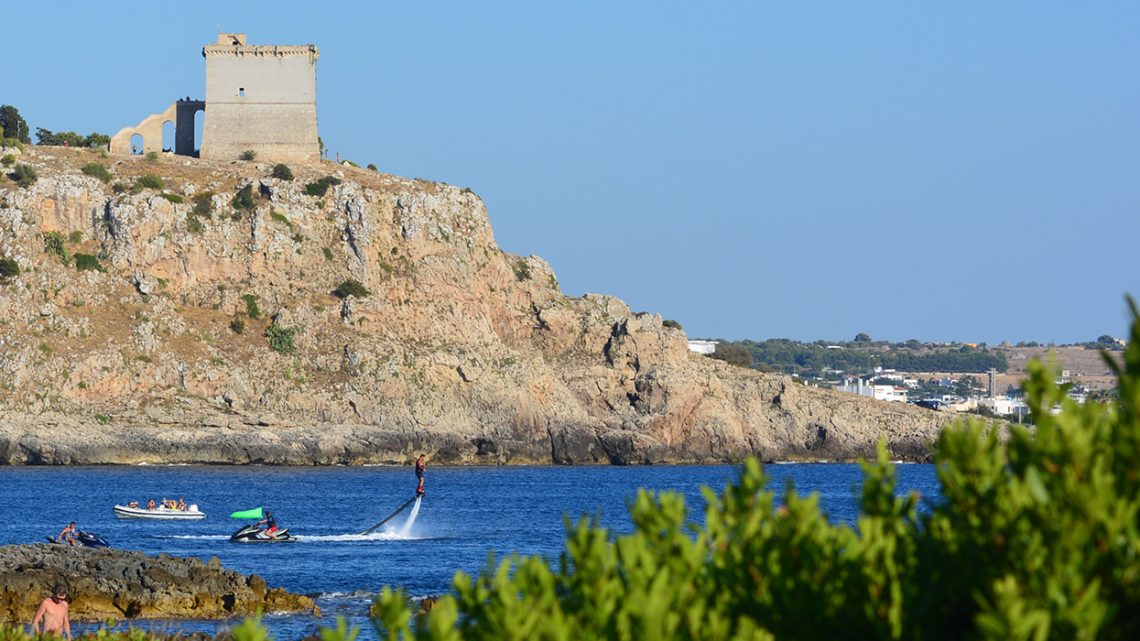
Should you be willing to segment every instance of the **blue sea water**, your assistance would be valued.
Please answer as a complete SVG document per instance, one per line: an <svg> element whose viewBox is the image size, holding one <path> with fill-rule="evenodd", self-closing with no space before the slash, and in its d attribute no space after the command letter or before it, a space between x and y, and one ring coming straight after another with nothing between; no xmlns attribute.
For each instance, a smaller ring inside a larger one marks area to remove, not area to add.
<svg viewBox="0 0 1140 641"><path fill-rule="evenodd" d="M640 488L685 494L692 520L703 521L702 485L719 491L740 472L733 466L637 467L428 467L426 495L412 524L407 510L370 536L356 534L378 522L413 496L416 480L410 467L298 467L140 466L130 467L0 467L0 544L33 543L55 535L72 519L83 529L101 534L115 547L207 559L217 557L227 569L264 576L269 585L316 596L322 617L271 615L265 621L277 641L293 641L313 632L318 625L333 625L339 613L362 629L361 640L376 638L366 616L368 604L383 585L399 586L415 598L446 593L457 570L475 574L486 565L489 552L500 558L513 552L556 559L564 547L564 518L595 517L616 536L632 530L626 507ZM766 465L772 488L781 494L790 480L800 493L818 492L822 507L833 522L854 522L862 474L857 465L831 464ZM260 506L272 510L281 526L300 536L297 543L261 545L229 543L228 537L244 523L226 517L230 512ZM193 522L117 520L111 506L166 497L197 504L208 518ZM932 465L899 465L899 493L917 490L926 498L937 497L937 483ZM134 622L136 628L216 632L236 622Z"/></svg>

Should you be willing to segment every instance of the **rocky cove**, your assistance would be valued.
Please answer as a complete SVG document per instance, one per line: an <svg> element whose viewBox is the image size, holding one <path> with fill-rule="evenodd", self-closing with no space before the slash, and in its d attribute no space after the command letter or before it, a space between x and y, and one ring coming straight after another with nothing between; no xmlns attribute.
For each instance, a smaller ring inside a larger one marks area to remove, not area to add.
<svg viewBox="0 0 1140 641"><path fill-rule="evenodd" d="M0 257L15 261L20 273L0 280L0 463L12 464L262 463L269 464L406 464L423 451L437 464L632 464L733 462L752 455L768 460L847 460L871 454L881 438L896 459L922 460L947 419L933 412L807 387L783 376L740 368L688 351L685 333L608 295L565 296L550 265L537 256L514 256L497 247L484 203L469 189L324 162L292 165L293 180L273 178L273 164L174 157L103 157L91 150L31 146L0 151L33 168L39 177L27 187L0 180ZM93 162L106 167L106 182L81 170ZM352 294L332 293L349 279L363 286Z"/></svg>

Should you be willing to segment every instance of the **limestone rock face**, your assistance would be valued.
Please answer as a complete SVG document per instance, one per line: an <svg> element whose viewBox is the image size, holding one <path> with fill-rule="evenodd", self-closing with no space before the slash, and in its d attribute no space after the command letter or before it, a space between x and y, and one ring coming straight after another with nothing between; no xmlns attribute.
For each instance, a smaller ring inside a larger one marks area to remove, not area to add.
<svg viewBox="0 0 1140 641"><path fill-rule="evenodd" d="M216 558L208 562L193 558L178 558L165 555L150 557L143 553L105 548L81 548L44 544L0 546L0 621L27 623L56 583L65 583L69 589L69 617L76 621L91 620L152 618L175 619L214 619L252 615L258 612L319 612L311 598L268 587L264 579L256 575L245 576L223 568Z"/></svg>
<svg viewBox="0 0 1140 641"><path fill-rule="evenodd" d="M304 464L409 463L422 450L438 464L733 462L751 454L768 459L846 459L871 454L882 437L896 458L923 458L945 419L931 412L805 387L784 377L738 368L689 352L684 333L605 295L565 296L551 268L541 257L508 255L496 246L485 206L471 190L325 163L294 166L295 182L270 178L272 165L165 157L154 163L136 158L101 159L85 150L31 147L20 157L41 175L30 188L0 182L0 255L17 261L22 273L0 283L0 462L14 464L188 462ZM114 177L109 186L79 172L86 162L107 163ZM363 285L370 294L339 299L332 292L349 278ZM96 255L104 271L78 271L70 254ZM66 257L47 251L42 234L57 231L65 240ZM327 177L338 178L322 196L307 195L305 185ZM132 186L142 173L163 178L163 191ZM243 207L234 195L247 184L255 195L252 208Z"/></svg>

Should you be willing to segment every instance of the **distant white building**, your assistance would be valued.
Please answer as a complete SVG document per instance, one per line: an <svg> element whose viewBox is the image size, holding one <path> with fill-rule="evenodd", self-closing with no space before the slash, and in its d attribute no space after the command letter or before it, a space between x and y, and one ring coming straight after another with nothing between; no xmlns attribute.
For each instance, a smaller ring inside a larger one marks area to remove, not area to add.
<svg viewBox="0 0 1140 641"><path fill-rule="evenodd" d="M833 389L840 392L856 394L856 395L870 398L874 396L874 390L872 385L866 383L860 378L848 378L841 384L835 385Z"/></svg>
<svg viewBox="0 0 1140 641"><path fill-rule="evenodd" d="M873 385L866 382L861 378L847 378L843 383L832 387L837 391L854 394L865 397L892 402L907 403L907 392L905 388L893 385Z"/></svg>
<svg viewBox="0 0 1140 641"><path fill-rule="evenodd" d="M873 397L877 400L882 400L890 402L898 402L905 403L908 401L906 388L894 385L873 385Z"/></svg>
<svg viewBox="0 0 1140 641"><path fill-rule="evenodd" d="M688 340L688 347L690 351L705 355L710 355L714 353L718 342L713 340Z"/></svg>
<svg viewBox="0 0 1140 641"><path fill-rule="evenodd" d="M990 409L996 414L1003 416L1014 417L1023 417L1029 415L1029 409L1022 397L999 397L997 398L985 398L978 401L979 405L984 405Z"/></svg>

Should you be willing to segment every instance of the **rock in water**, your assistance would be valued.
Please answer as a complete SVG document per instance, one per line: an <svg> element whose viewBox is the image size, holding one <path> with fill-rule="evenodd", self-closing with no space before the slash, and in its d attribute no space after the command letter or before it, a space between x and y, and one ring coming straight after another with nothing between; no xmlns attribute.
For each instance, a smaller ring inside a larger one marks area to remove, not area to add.
<svg viewBox="0 0 1140 641"><path fill-rule="evenodd" d="M213 558L209 563L196 558L178 558L163 554L153 557L141 552L102 548L80 548L43 544L0 546L0 620L26 623L31 620L39 604L57 582L69 586L70 615L73 620L90 620L152 618L175 619L215 619L252 615L258 612L319 612L311 598L270 587L257 574L246 576L224 568Z"/></svg>

